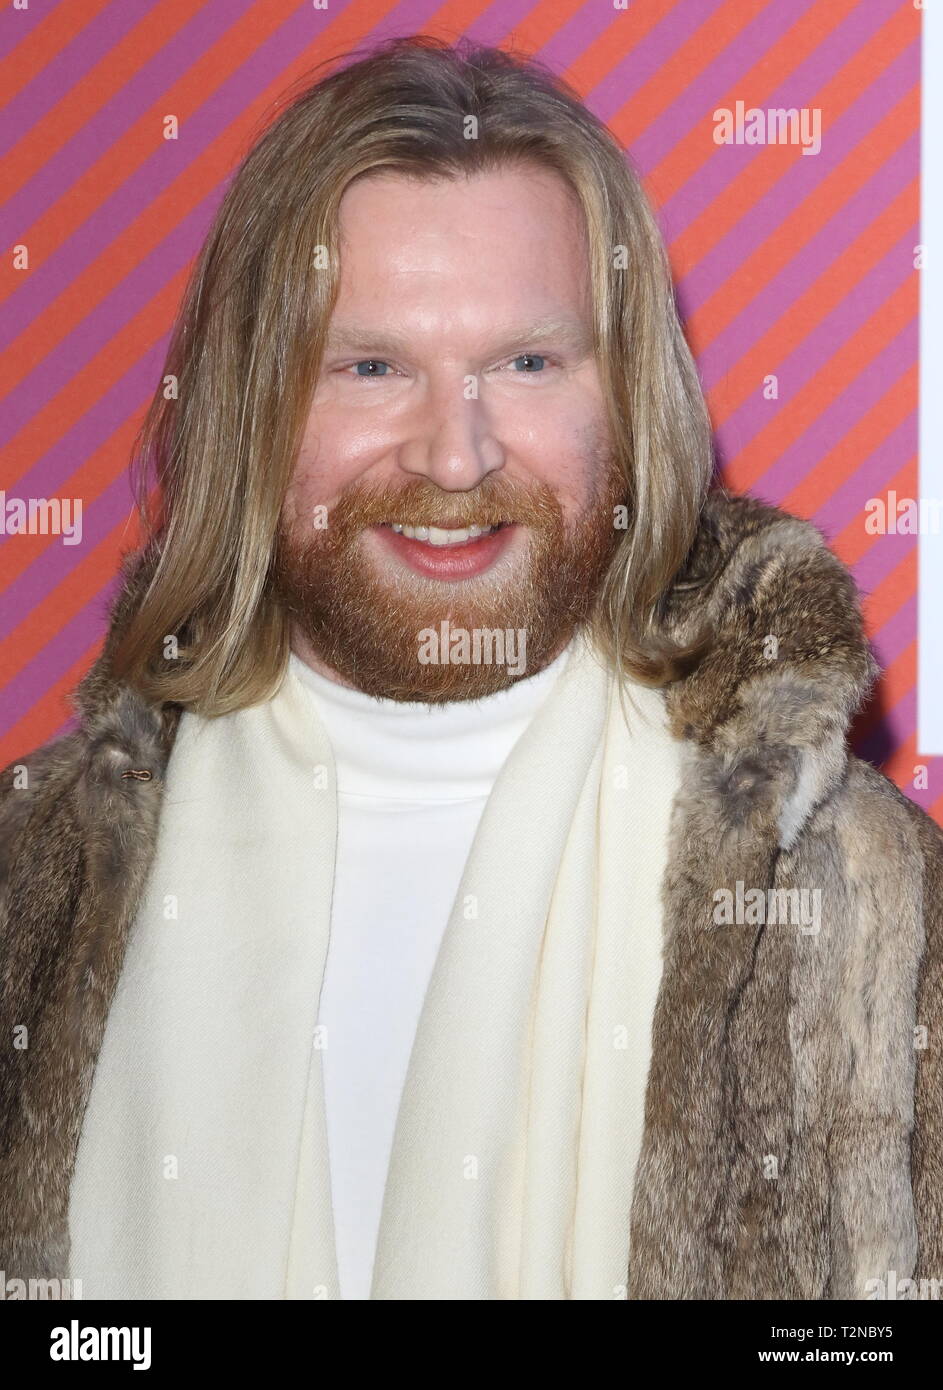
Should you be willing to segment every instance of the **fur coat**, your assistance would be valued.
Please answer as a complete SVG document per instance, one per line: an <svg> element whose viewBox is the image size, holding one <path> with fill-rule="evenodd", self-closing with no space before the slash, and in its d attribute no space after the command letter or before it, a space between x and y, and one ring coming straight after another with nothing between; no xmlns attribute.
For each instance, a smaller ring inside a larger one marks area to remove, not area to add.
<svg viewBox="0 0 943 1390"><path fill-rule="evenodd" d="M812 525L756 501L717 491L708 498L693 554L663 607L665 631L687 638L707 617L713 640L696 669L663 688L673 734L683 742L684 760L664 884L664 969L654 1020L643 1142L633 1191L629 1299L826 1299L881 1296L886 1285L918 1297L919 1281L943 1280L943 839L936 824L880 773L848 752L847 726L876 678L853 580ZM181 709L151 706L108 673L111 644L148 577L134 557L127 563L104 651L76 691L79 728L7 767L0 775L0 1268L8 1278L68 1277L68 1203L75 1153L108 1011L155 847L164 773ZM740 903L755 889L820 892L821 922L814 933L742 911L718 925L718 894Z"/></svg>

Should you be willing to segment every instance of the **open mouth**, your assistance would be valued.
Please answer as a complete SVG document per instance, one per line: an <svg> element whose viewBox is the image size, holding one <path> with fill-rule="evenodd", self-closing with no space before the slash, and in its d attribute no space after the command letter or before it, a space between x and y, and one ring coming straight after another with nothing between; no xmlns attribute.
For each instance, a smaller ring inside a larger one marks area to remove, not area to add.
<svg viewBox="0 0 943 1390"><path fill-rule="evenodd" d="M501 522L493 525L485 526L475 524L465 527L411 526L401 523L380 523L407 539L422 542L434 547L448 547L462 545L477 541L495 533L510 523Z"/></svg>
<svg viewBox="0 0 943 1390"><path fill-rule="evenodd" d="M379 524L372 528L383 553L395 562L427 577L445 581L469 580L485 573L500 559L514 550L521 527L513 522L502 522L491 525L474 524L466 526L412 526L397 522Z"/></svg>

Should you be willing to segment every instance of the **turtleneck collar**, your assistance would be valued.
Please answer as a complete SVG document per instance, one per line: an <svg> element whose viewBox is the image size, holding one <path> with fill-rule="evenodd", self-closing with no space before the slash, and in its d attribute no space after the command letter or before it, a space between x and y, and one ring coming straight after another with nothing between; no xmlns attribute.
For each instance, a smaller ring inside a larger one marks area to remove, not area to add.
<svg viewBox="0 0 943 1390"><path fill-rule="evenodd" d="M477 700L435 704L397 701L374 697L342 685L312 670L292 651L288 671L309 692L332 745L340 794L407 801L451 801L489 795L497 774L569 659L572 642L549 666L503 690Z"/></svg>

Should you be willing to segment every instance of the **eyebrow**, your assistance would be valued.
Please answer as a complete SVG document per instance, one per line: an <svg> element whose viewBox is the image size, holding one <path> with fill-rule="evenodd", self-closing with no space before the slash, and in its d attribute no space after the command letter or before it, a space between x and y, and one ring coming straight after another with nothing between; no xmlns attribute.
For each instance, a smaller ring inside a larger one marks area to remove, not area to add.
<svg viewBox="0 0 943 1390"><path fill-rule="evenodd" d="M497 331L500 340L492 350L497 355L516 348L523 348L551 340L587 352L592 350L593 342L591 330L578 320L566 315L547 315L521 328L508 327ZM407 336L396 332L376 330L354 324L335 322L329 326L326 342L327 349L332 351L345 350L373 351L400 354L408 353L410 344Z"/></svg>

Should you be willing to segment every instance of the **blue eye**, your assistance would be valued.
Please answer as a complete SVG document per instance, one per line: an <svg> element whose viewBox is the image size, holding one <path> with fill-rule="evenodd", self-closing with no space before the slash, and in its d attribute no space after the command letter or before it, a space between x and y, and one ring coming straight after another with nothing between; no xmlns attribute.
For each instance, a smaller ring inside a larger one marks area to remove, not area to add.
<svg viewBox="0 0 943 1390"><path fill-rule="evenodd" d="M542 355L530 353L524 353L511 360L516 374L524 374L533 375L541 373L548 364L548 359ZM378 359L363 359L352 364L359 379L377 379L390 374L391 370L389 363ZM522 370L517 371L519 364L523 364Z"/></svg>

